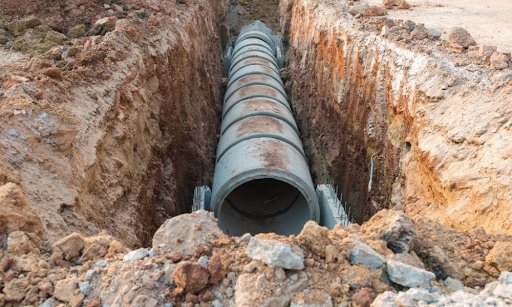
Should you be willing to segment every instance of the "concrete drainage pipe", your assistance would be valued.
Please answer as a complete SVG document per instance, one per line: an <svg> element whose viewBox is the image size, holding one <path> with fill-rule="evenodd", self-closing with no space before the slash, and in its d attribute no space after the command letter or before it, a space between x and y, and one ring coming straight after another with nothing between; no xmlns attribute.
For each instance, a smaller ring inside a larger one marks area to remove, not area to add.
<svg viewBox="0 0 512 307"><path fill-rule="evenodd" d="M220 139L217 150L217 156L210 207L216 214L221 228L226 234L237 235L248 233L273 232L286 235L298 233L309 219L319 221L320 216L317 196L315 192L296 124L291 111L279 72L280 53L278 40L262 22L256 22L242 30L227 58L229 69L229 77L225 97Z"/></svg>

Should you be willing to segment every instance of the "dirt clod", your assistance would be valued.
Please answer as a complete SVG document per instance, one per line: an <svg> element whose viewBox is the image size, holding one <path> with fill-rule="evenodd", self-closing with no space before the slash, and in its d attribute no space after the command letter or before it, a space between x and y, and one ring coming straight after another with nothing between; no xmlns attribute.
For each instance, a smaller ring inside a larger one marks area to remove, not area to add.
<svg viewBox="0 0 512 307"><path fill-rule="evenodd" d="M174 271L173 275L173 279L177 286L184 289L185 292L190 293L196 293L200 291L205 288L208 283L209 277L208 270L196 263L188 262L180 262Z"/></svg>

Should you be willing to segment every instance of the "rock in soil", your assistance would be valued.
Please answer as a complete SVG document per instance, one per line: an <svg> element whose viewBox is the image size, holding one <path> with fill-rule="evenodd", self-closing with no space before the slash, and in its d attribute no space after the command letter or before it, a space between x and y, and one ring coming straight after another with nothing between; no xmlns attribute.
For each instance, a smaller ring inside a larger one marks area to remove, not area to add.
<svg viewBox="0 0 512 307"><path fill-rule="evenodd" d="M435 278L435 274L422 269L399 262L392 260L388 260L386 264L386 271L388 275L390 280L400 285L407 287L422 287L429 288L431 281Z"/></svg>
<svg viewBox="0 0 512 307"><path fill-rule="evenodd" d="M470 46L476 45L476 43L469 32L465 29L461 27L454 27L449 30L449 31L447 39L448 42L454 44L458 45L464 48L468 48Z"/></svg>
<svg viewBox="0 0 512 307"><path fill-rule="evenodd" d="M363 264L375 269L380 268L385 262L385 258L370 247L370 246L366 244L361 242L357 242L355 246L350 250L350 259L351 263L356 264Z"/></svg>
<svg viewBox="0 0 512 307"><path fill-rule="evenodd" d="M301 249L295 245L292 249L291 245L271 240L260 239L254 236L250 241L247 248L247 254L250 258L262 261L267 264L273 267L295 270L302 270L304 267L304 255Z"/></svg>

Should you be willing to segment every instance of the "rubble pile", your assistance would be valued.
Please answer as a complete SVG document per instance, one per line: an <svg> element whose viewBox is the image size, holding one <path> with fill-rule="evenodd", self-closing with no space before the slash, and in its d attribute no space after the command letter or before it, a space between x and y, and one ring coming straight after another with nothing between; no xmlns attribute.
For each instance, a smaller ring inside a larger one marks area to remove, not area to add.
<svg viewBox="0 0 512 307"><path fill-rule="evenodd" d="M307 223L299 235L286 237L273 234L245 235L241 237L229 237L221 233L211 212L200 211L175 217L167 221L155 234L152 247L129 250L123 244L106 234L90 237L72 234L50 245L32 233L17 231L10 233L1 255L0 275L3 287L0 299L1 306L29 305L54 306L63 303L70 306L120 306L124 305L163 306L258 306L336 306L352 304L363 306L389 306L393 305L412 306L421 302L442 306L461 299L500 304L510 304L512 300L512 283L508 265L487 273L488 284L481 287L471 288L453 276L435 274L427 253L419 257L413 250L418 241L431 241L430 237L422 237L415 224L405 214L392 210L383 210L362 226L352 224L347 229L338 224L332 231L311 222ZM512 254L501 255L503 266L510 264ZM480 271L469 266L464 269L475 273ZM471 249L460 251L471 253ZM446 258L446 262L457 260Z"/></svg>

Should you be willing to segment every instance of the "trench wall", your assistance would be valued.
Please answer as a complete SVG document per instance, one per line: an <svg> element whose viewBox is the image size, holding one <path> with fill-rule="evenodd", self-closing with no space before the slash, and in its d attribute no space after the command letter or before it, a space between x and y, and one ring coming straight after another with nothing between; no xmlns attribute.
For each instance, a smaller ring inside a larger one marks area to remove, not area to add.
<svg viewBox="0 0 512 307"><path fill-rule="evenodd" d="M469 230L481 227L490 232L511 234L512 230L511 157L510 86L498 86L489 81L489 75L482 73L477 77L463 67L457 67L439 54L418 53L396 45L375 33L361 30L361 22L346 12L348 2L289 0L280 2L282 32L288 40L287 61L292 101L302 131L312 170L317 183L335 181L344 197L352 206L352 214L356 221L363 222L379 209L391 207L401 209L416 217L423 216L463 230ZM370 159L374 159L374 173L372 187L368 189Z"/></svg>
<svg viewBox="0 0 512 307"><path fill-rule="evenodd" d="M59 82L43 77L26 85L37 89L35 93L24 91L21 85L14 86L3 96L2 131L14 126L25 137L1 143L4 149L14 152L1 157L0 185L11 181L18 185L35 213L42 220L47 237L52 241L74 231L86 234L94 234L104 229L131 246L150 244L153 233L167 218L190 210L195 184L207 182L213 171L218 120L221 104L222 61L222 45L219 36L219 24L223 21L226 8L226 0L198 0L183 5L175 2L148 3L148 17L118 20L115 30L102 37L89 37ZM12 110L23 104L30 107L34 117L23 119L12 115Z"/></svg>

